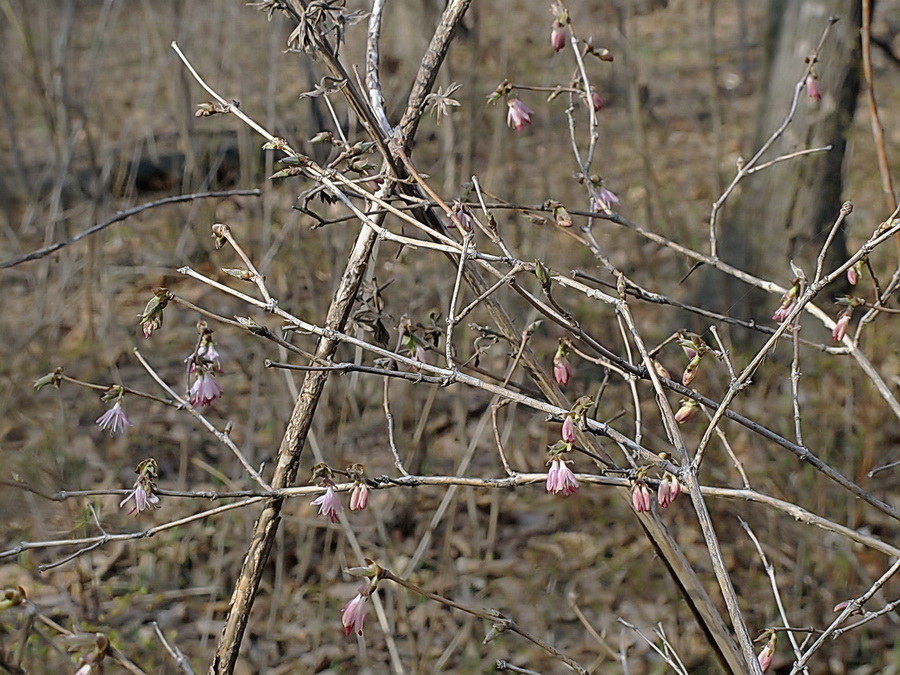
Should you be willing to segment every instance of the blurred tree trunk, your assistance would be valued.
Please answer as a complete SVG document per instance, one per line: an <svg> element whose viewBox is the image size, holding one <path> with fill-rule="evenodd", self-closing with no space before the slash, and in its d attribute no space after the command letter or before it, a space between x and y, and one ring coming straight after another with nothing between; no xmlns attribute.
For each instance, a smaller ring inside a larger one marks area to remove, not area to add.
<svg viewBox="0 0 900 675"><path fill-rule="evenodd" d="M720 254L724 261L762 277L787 285L791 279L790 264L792 259L811 276L821 246L842 205L842 170L847 132L852 121L859 90L861 9L857 0L769 0L764 46L764 60L755 137L750 155L758 149L782 123L788 111L793 91L805 68L805 60L816 47L830 16L838 17L820 53L815 69L823 95L819 102L802 92L794 120L761 161L765 162L790 152L832 144L832 150L782 162L745 179L734 202L725 212L719 228ZM766 296L729 277L723 285L719 273L707 274L704 293L726 295L707 299L730 315L769 322L779 299ZM833 264L846 256L845 240L841 232L832 245L827 261Z"/></svg>

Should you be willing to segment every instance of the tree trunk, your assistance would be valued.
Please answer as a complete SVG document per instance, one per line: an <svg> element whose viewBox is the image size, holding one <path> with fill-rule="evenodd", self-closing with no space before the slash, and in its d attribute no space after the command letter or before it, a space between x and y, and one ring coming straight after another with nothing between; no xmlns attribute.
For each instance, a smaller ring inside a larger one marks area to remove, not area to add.
<svg viewBox="0 0 900 675"><path fill-rule="evenodd" d="M856 0L770 0L764 39L765 58L756 133L751 154L761 147L786 117L795 87L804 72L807 57L815 50L831 15L838 17L818 57L814 70L823 96L819 102L802 91L792 123L761 159L761 163L795 151L832 144L832 150L785 161L746 178L731 209L727 209L719 231L721 259L756 275L787 285L791 279L790 263L791 259L811 276L815 266L815 260L842 203L842 165L846 147L845 135L852 121L859 90L861 10ZM769 322L779 299L764 295L729 277L726 282L708 277L707 293L725 290L725 297L711 298L712 304L734 316ZM826 260L833 264L847 256L843 233L838 233Z"/></svg>

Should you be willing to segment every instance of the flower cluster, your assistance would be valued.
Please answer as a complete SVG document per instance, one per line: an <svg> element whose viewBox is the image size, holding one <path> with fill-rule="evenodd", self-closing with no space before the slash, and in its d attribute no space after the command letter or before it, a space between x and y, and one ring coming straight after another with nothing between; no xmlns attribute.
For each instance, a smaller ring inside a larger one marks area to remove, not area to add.
<svg viewBox="0 0 900 675"><path fill-rule="evenodd" d="M221 355L215 346L212 336L213 331L208 328L205 322L199 321L197 325L199 336L197 344L194 350L185 360L188 365L188 371L192 378L192 382L189 391L190 402L193 407L210 405L222 395L222 390L215 379L214 374L222 372L221 361Z"/></svg>

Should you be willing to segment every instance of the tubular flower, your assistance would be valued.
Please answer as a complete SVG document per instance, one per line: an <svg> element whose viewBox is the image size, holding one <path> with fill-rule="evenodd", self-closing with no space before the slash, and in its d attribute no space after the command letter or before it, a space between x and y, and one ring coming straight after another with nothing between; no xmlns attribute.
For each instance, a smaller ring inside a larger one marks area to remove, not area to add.
<svg viewBox="0 0 900 675"><path fill-rule="evenodd" d="M660 481L657 496L657 501L662 508L667 508L680 495L681 487L679 481L673 474L666 472Z"/></svg>
<svg viewBox="0 0 900 675"><path fill-rule="evenodd" d="M601 186L596 196L591 199L591 209L597 212L612 213L614 205L618 205L621 201L613 192L606 188Z"/></svg>
<svg viewBox="0 0 900 675"><path fill-rule="evenodd" d="M159 508L159 498L154 492L158 475L158 465L155 459L149 458L139 463L135 471L138 475L132 490L120 503L120 509L133 498L135 506L129 511L129 515L138 513L154 508Z"/></svg>
<svg viewBox="0 0 900 675"><path fill-rule="evenodd" d="M758 656L758 662L763 673L767 672L774 659L777 638L775 633L771 633L768 641Z"/></svg>
<svg viewBox="0 0 900 675"><path fill-rule="evenodd" d="M507 122L510 127L520 131L527 125L531 125L531 116L534 112L530 109L516 97L513 96L507 99L508 111Z"/></svg>
<svg viewBox="0 0 900 675"><path fill-rule="evenodd" d="M568 443L573 443L575 440L575 424L572 415L567 415L563 423L561 432L562 440Z"/></svg>
<svg viewBox="0 0 900 675"><path fill-rule="evenodd" d="M546 488L548 493L557 494L562 493L564 497L573 494L577 491L579 484L574 474L563 459L557 456L552 459L548 473Z"/></svg>
<svg viewBox="0 0 900 675"><path fill-rule="evenodd" d="M342 623L345 635L349 636L352 632L356 632L360 637L363 633L363 627L365 616L366 605L365 604L368 596L358 593L354 598L350 600L342 610Z"/></svg>
<svg viewBox="0 0 900 675"><path fill-rule="evenodd" d="M833 331L832 336L834 340L839 342L843 340L846 335L852 314L852 309L848 308L840 313Z"/></svg>
<svg viewBox="0 0 900 675"><path fill-rule="evenodd" d="M212 374L206 371L202 368L198 368L195 373L195 378L190 390L190 402L193 407L210 405L214 400L221 396L222 391Z"/></svg>
<svg viewBox="0 0 900 675"><path fill-rule="evenodd" d="M101 429L109 431L110 435L114 435L118 433L124 433L126 427L134 425L126 415L121 405L121 402L117 400L114 405L96 420L96 423Z"/></svg>
<svg viewBox="0 0 900 675"><path fill-rule="evenodd" d="M807 77L805 83L808 97L820 102L822 98L822 90L816 75L811 72Z"/></svg>
<svg viewBox="0 0 900 675"><path fill-rule="evenodd" d="M699 404L691 398L683 398L681 401L681 405L676 413L675 412L674 418L680 425L692 419L696 414L699 409Z"/></svg>
<svg viewBox="0 0 900 675"><path fill-rule="evenodd" d="M652 499L651 492L645 481L641 478L636 480L632 488L632 503L636 511L640 513L649 512L651 508Z"/></svg>
<svg viewBox="0 0 900 675"><path fill-rule="evenodd" d="M332 487L328 486L323 494L310 503L314 506L319 506L319 510L318 515L323 515L329 518L330 522L335 523L338 519L338 515L342 510L342 506L339 498Z"/></svg>
<svg viewBox="0 0 900 675"><path fill-rule="evenodd" d="M363 482L359 482L355 484L351 493L350 502L350 509L353 511L365 509L367 505L369 489L367 484Z"/></svg>
<svg viewBox="0 0 900 675"><path fill-rule="evenodd" d="M574 375L574 369L571 363L568 359L568 348L565 340L561 339L557 351L554 356L553 362L554 366L554 377L557 383L563 386L567 385Z"/></svg>
<svg viewBox="0 0 900 675"><path fill-rule="evenodd" d="M560 25L558 21L554 21L551 29L550 40L552 46L555 52L559 52L565 47L567 40L566 30L564 26Z"/></svg>

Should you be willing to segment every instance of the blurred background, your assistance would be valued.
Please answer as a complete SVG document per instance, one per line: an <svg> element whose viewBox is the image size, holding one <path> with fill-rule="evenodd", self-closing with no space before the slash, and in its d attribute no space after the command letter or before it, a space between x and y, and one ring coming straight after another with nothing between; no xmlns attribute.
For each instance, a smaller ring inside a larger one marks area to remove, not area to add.
<svg viewBox="0 0 900 675"><path fill-rule="evenodd" d="M308 140L336 124L323 98L304 97L326 74L321 64L285 49L292 26L242 3L60 0L0 0L0 264L70 237L126 208L174 194L259 187L261 195L204 199L147 210L41 259L0 269L0 545L138 530L210 508L208 500L164 498L162 509L130 518L112 495L52 502L37 493L132 486L137 462L152 455L160 464L159 487L184 490L252 489L238 461L187 414L142 399L125 399L134 428L112 439L93 423L107 408L99 394L71 384L35 392L31 383L59 366L79 380L164 394L134 359L135 346L177 392L187 388L184 360L195 346L198 315L170 305L162 330L145 342L136 319L158 286L225 316L249 315L275 330L278 322L175 272L183 264L224 281L220 268L241 266L231 249L215 250L210 224L226 222L256 263L282 308L321 324L359 224L351 220L312 229L316 221L294 208L308 181L266 181L277 166L259 138L232 116L194 117L197 104L209 100L168 46L175 40L208 84L265 127L321 162L329 153ZM822 102L800 96L796 122L775 153L835 141L830 157L784 163L782 175L745 183L720 218L722 259L787 286L792 259L811 273L813 260L844 199L855 205L834 251L855 251L888 216L855 45L860 9L856 2L572 1L566 3L577 35L613 52L614 62L587 61L591 80L603 100L594 169L621 201L619 212L655 233L706 253L711 204L788 111L791 92L831 13L843 15L821 54ZM595 485L563 501L536 485L509 491L425 487L377 492L351 525L367 556L433 591L465 604L498 609L595 672L663 673L667 665L619 617L651 633L658 621L692 674L718 669L701 634L625 501ZM532 125L517 133L506 125L506 105L485 102L502 80L534 87L569 86L576 71L570 48L552 52L548 3L474 3L437 82L461 103L440 121L424 118L412 156L445 200L469 198L472 174L492 199L535 208L552 198L574 211L589 208L568 137L567 97L522 89L517 94L534 112ZM37 566L59 561L75 549L36 549L0 559L0 588L22 586L42 613L74 632L102 632L146 672L176 672L150 626L153 620L201 673L211 658L256 512L251 506L141 540L109 544L42 573ZM340 610L357 586L341 569L358 564L343 532L299 498L289 501L245 640L238 673L391 672L387 636L371 614L363 641L341 635ZM752 633L780 623L764 571L737 517L750 522L774 565L795 626L828 626L835 603L862 594L893 561L756 504L708 501ZM805 443L812 452L886 502L897 505L898 471L866 472L899 459L900 424L849 357L824 354L829 333L805 318L801 389ZM479 392L394 381L390 394L398 445L409 471L436 474L503 475L491 427L490 397ZM490 673L499 658L545 673L563 671L545 652L509 634L482 645L489 625L386 586L382 596L396 647L407 672ZM211 325L224 360L223 395L205 414L219 427L233 422L232 436L253 464L272 463L302 377L264 368L265 359L286 360L273 345L224 326ZM594 234L614 265L646 288L740 318L767 322L780 301L702 270L683 281L694 261L606 221L594 221ZM370 476L393 473L379 379L336 375L327 387L299 473L307 481L316 451L336 468L362 461ZM784 451L736 424L721 427L755 489L896 543L898 524L853 498ZM394 345L402 316L427 327L448 307L454 271L444 258L381 243L359 309L378 309ZM443 3L422 0L387 2L382 58L384 93L390 122L397 122ZM500 231L518 258L614 282L595 258L558 228L521 210L497 210ZM874 4L872 62L887 155L896 174L900 147L900 2L882 0ZM891 613L825 647L809 670L814 673L900 673L899 615ZM793 439L789 345L769 358L735 408ZM514 469L539 472L559 431L541 415L512 405L501 412L499 431ZM27 673L74 670L76 656L46 627L21 644L21 616L8 610L0 618L5 663L17 652ZM635 409L625 382L579 359L569 395L601 394L598 416L630 436ZM683 327L704 333L710 320L637 300L632 304L643 338L653 346ZM612 309L561 289L555 296L604 346L625 355ZM861 346L895 393L900 374L894 316L886 313L868 328ZM663 515L715 598L708 556L687 499ZM743 484L723 445L714 444L704 463L704 484L739 487ZM766 337L720 325L739 368ZM342 58L363 73L364 21L348 27ZM717 400L727 391L728 373L712 363L694 386ZM648 394L643 442L653 450L667 449L664 431ZM532 344L550 366L561 330L545 321ZM502 343L484 351L479 367L502 378L511 356ZM882 281L897 268L897 248L889 244L870 257ZM334 112L351 142L365 137L337 95ZM510 291L502 300L523 328L537 316ZM475 353L478 331L462 325L456 335L463 357ZM668 347L659 359L674 375L686 365L679 349ZM585 142L586 109L576 102L577 138ZM705 427L701 416L683 430L694 445ZM900 583L887 584L877 602L896 600ZM782 641L773 672L793 661ZM315 203L323 218L344 215L336 206ZM310 336L291 336L297 345L313 350ZM489 325L487 314L476 310L470 322ZM818 303L835 315L838 310L824 294ZM377 303L371 291L388 283ZM583 457L575 470L594 470Z"/></svg>

